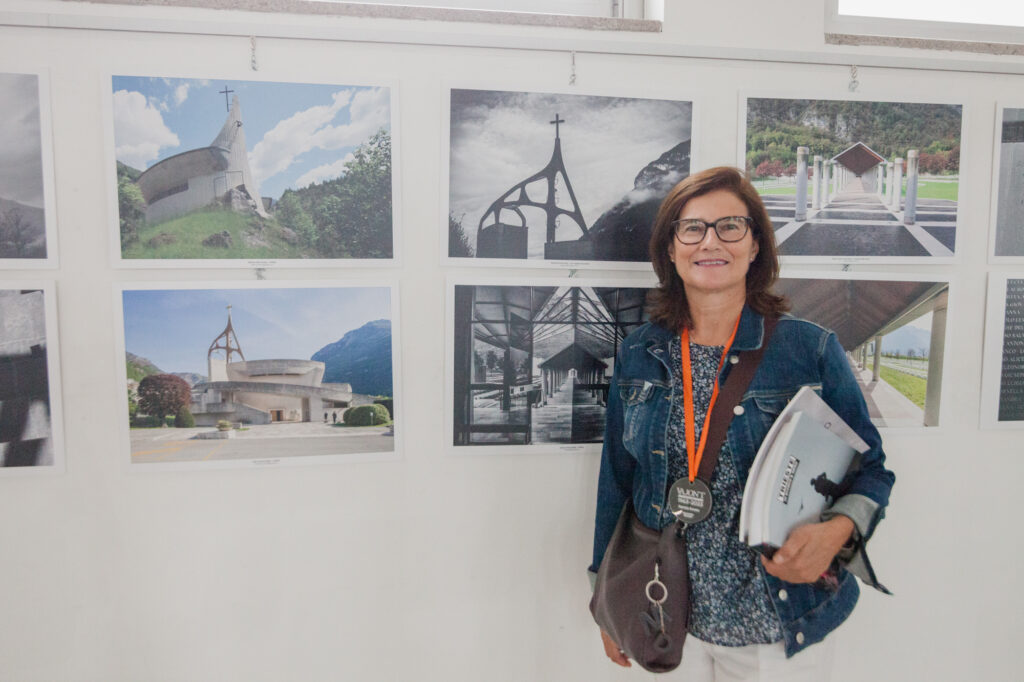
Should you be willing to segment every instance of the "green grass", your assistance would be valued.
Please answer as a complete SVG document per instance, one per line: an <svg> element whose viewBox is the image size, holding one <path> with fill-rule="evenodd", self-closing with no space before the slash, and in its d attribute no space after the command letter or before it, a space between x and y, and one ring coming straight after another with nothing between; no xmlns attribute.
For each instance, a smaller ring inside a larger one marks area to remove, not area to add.
<svg viewBox="0 0 1024 682"><path fill-rule="evenodd" d="M881 378L923 410L925 404L925 400L927 381L923 379L883 366L879 368Z"/></svg>
<svg viewBox="0 0 1024 682"><path fill-rule="evenodd" d="M271 220L263 221L264 228L258 231L259 219L224 209L205 209L158 224L146 226L139 231L139 241L122 250L125 259L274 259L311 257L301 247L288 244L282 237L275 221ZM224 248L203 246L202 241L212 235L226 230L232 237L232 247ZM147 246L148 240L164 232L175 237L174 243L157 246ZM247 232L256 234L268 244L264 246L248 246L243 236Z"/></svg>
<svg viewBox="0 0 1024 682"><path fill-rule="evenodd" d="M958 197L959 182L938 182L921 179L918 184L918 197L932 199L946 199L956 201ZM906 185L904 181L904 192Z"/></svg>

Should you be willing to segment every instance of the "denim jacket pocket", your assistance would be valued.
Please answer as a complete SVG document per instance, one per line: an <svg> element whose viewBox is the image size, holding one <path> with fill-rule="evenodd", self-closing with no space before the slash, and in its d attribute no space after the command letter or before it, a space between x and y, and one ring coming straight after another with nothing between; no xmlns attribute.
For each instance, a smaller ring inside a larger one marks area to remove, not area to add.
<svg viewBox="0 0 1024 682"><path fill-rule="evenodd" d="M627 449L636 454L644 449L636 447L638 439L648 431L650 421L653 417L654 397L665 389L661 384L645 380L619 380L619 392L624 414L623 442Z"/></svg>

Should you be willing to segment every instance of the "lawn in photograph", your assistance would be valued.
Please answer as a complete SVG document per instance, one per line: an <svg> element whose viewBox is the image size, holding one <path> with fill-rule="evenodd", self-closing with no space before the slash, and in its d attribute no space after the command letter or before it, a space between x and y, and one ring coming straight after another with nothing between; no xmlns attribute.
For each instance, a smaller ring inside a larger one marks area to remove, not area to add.
<svg viewBox="0 0 1024 682"><path fill-rule="evenodd" d="M130 426L132 464L275 461L289 458L310 460L394 452L394 375L392 357L392 290L388 287L329 286L308 288L271 286L217 289L126 289L122 292L127 410L124 416Z"/></svg>
<svg viewBox="0 0 1024 682"><path fill-rule="evenodd" d="M866 401L872 421L879 427L915 426L933 426L938 425L948 293L948 282L798 277L782 277L775 290L789 299L794 316L815 322L835 332L840 343L847 353L851 368Z"/></svg>
<svg viewBox="0 0 1024 682"><path fill-rule="evenodd" d="M4 122L0 129L0 266L9 258L12 264L37 259L46 259L49 252L47 241L47 204L40 99L40 77L33 74L0 73L0 119Z"/></svg>
<svg viewBox="0 0 1024 682"><path fill-rule="evenodd" d="M388 87L117 76L112 78L112 105L119 227L120 255L123 260L182 259L239 260L243 265L252 260L346 259L389 259L393 257L391 95Z"/></svg>
<svg viewBox="0 0 1024 682"><path fill-rule="evenodd" d="M605 268L613 262L648 263L647 246L656 209L671 187L689 175L692 102L684 101L482 90L452 89L450 95L448 206L448 257L466 264L516 264L564 266L565 261L580 264L599 260Z"/></svg>
<svg viewBox="0 0 1024 682"><path fill-rule="evenodd" d="M769 210L781 255L809 260L884 259L912 262L918 259L951 258L955 252L958 220L959 172L962 106L954 104L759 98L746 98L745 166Z"/></svg>
<svg viewBox="0 0 1024 682"><path fill-rule="evenodd" d="M615 356L624 337L644 321L643 306L648 289L575 284L535 286L454 284L452 329L453 445L530 446L531 450L603 441L605 411Z"/></svg>

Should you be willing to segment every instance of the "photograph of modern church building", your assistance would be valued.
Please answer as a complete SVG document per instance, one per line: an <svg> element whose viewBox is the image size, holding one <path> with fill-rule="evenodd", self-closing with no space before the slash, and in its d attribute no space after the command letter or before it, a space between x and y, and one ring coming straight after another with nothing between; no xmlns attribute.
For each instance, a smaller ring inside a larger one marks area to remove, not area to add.
<svg viewBox="0 0 1024 682"><path fill-rule="evenodd" d="M391 91L389 87L113 76L111 104L115 168L118 257L125 263L159 260L216 261L244 265L253 260L287 260L294 262L330 259L377 261L394 257Z"/></svg>
<svg viewBox="0 0 1024 682"><path fill-rule="evenodd" d="M0 73L0 149L0 266L12 267L36 265L55 255L55 249L48 244L56 230L47 228L54 222L50 158L49 129L43 130L43 115L48 113L41 104L46 93L40 75L19 73Z"/></svg>
<svg viewBox="0 0 1024 682"><path fill-rule="evenodd" d="M670 188L689 174L692 102L546 93L451 89L447 191L448 259L463 265L519 265L565 267L566 262L582 266L598 261L600 267L614 267L615 262L648 265L647 246L656 209Z"/></svg>
<svg viewBox="0 0 1024 682"><path fill-rule="evenodd" d="M395 382L392 328L393 292L389 286L302 286L268 286L244 288L143 288L122 290L124 357L131 462L140 465L218 461L274 461L284 458L311 459L395 452Z"/></svg>
<svg viewBox="0 0 1024 682"><path fill-rule="evenodd" d="M0 291L0 471L21 470L27 468L54 469L62 464L58 353L53 342L57 329L48 329L48 318L55 321L54 301L51 290L15 287L8 283Z"/></svg>
<svg viewBox="0 0 1024 682"><path fill-rule="evenodd" d="M535 286L455 284L450 294L452 321L451 385L453 389L453 446L514 445L552 449L573 444L600 443L603 439L605 410L616 353L624 337L644 321L644 301L648 289L590 285L569 281L558 285Z"/></svg>
<svg viewBox="0 0 1024 682"><path fill-rule="evenodd" d="M933 262L954 257L957 242L962 116L961 104L765 98L749 97L745 101L744 155L741 161L767 205L781 256L795 261L840 262L844 260L892 262Z"/></svg>

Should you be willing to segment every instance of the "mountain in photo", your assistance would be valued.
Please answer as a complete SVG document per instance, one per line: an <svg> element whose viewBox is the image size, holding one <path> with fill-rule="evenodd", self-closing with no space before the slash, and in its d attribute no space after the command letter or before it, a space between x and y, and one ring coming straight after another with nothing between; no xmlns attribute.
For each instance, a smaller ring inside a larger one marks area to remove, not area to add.
<svg viewBox="0 0 1024 682"><path fill-rule="evenodd" d="M687 140L667 151L641 169L635 178L633 189L623 196L615 205L600 216L590 228L589 235L594 244L595 260L621 260L642 262L648 260L648 246L654 221L661 202L672 187L689 175L691 141Z"/></svg>
<svg viewBox="0 0 1024 682"><path fill-rule="evenodd" d="M354 394L393 396L392 378L391 327L390 320L380 319L366 324L345 334L339 341L327 345L312 355L311 359L325 363L326 367L323 381L333 383L350 383Z"/></svg>
<svg viewBox="0 0 1024 682"><path fill-rule="evenodd" d="M883 337L882 342L882 353L892 353L902 355L908 355L908 351L913 351L915 355L927 357L930 349L931 334L929 331L907 325Z"/></svg>
<svg viewBox="0 0 1024 682"><path fill-rule="evenodd" d="M0 197L0 258L46 258L45 221L45 211L41 208L33 207L16 201Z"/></svg>

